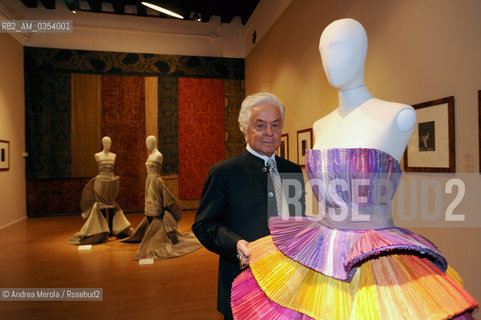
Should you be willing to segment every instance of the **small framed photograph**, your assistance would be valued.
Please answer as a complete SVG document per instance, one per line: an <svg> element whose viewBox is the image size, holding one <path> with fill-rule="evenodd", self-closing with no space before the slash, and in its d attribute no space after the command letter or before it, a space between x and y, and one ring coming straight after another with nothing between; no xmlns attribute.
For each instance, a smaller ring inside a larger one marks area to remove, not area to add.
<svg viewBox="0 0 481 320"><path fill-rule="evenodd" d="M454 96L444 98L413 105L413 107L416 111L416 123L404 154L404 170L407 172L455 172L455 143L454 120Z"/></svg>
<svg viewBox="0 0 481 320"><path fill-rule="evenodd" d="M479 146L478 150L479 154L479 171L481 174L481 90L479 90L478 93L478 134L479 138L478 140Z"/></svg>
<svg viewBox="0 0 481 320"><path fill-rule="evenodd" d="M9 145L9 141L1 140L0 141L0 170L9 170L9 160L10 156Z"/></svg>
<svg viewBox="0 0 481 320"><path fill-rule="evenodd" d="M276 151L276 155L283 158L287 160L289 160L289 142L288 133L286 133L281 135L281 142L280 146Z"/></svg>
<svg viewBox="0 0 481 320"><path fill-rule="evenodd" d="M305 165L306 149L311 149L313 146L313 131L311 127L307 129L297 131L297 163L302 167L306 166Z"/></svg>

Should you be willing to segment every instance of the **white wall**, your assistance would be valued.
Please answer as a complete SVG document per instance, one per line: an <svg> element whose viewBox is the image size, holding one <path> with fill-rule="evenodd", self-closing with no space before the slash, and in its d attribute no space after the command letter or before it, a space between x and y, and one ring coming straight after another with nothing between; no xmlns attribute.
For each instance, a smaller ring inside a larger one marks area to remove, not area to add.
<svg viewBox="0 0 481 320"><path fill-rule="evenodd" d="M0 171L0 227L25 218L26 216L26 192L25 169L25 159L22 154L25 150L25 122L23 60L23 49L21 45L7 33L0 33L0 45L1 51L0 68L1 72L0 79L0 140L6 140L10 142L10 169L7 171Z"/></svg>

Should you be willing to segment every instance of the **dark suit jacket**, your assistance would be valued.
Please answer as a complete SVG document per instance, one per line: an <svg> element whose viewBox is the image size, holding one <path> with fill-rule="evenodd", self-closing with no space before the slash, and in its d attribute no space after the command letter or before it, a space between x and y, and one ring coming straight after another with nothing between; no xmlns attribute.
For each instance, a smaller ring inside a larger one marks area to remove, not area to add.
<svg viewBox="0 0 481 320"><path fill-rule="evenodd" d="M236 245L239 240L244 239L251 242L265 236L269 235L268 222L268 206L270 212L276 212L276 204L272 182L268 184L269 175L264 165L264 161L244 149L240 154L233 158L222 161L211 167L204 185L199 206L192 229L199 240L207 249L220 255L219 264L218 293L218 310L228 317L232 317L230 301L232 282L240 272ZM304 196L304 186L301 168L296 164L282 158L276 157L277 169L281 173L295 173L302 185L302 189L296 192L302 192L302 215L305 209Z"/></svg>

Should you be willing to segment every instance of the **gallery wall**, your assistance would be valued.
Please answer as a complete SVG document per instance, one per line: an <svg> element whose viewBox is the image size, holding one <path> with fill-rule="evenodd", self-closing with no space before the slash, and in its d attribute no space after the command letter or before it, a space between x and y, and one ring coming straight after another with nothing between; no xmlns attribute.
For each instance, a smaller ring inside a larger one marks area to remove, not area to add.
<svg viewBox="0 0 481 320"><path fill-rule="evenodd" d="M0 33L0 48L2 48L2 59L0 59L0 70L2 70L2 74L0 78L0 140L4 140L9 141L10 150L9 167L9 171L0 171L0 226L4 226L8 224L25 218L26 207L25 198L25 160L23 156L25 149L25 131L24 120L25 116L24 97L23 60L23 49L21 45L9 35L5 33Z"/></svg>
<svg viewBox="0 0 481 320"><path fill-rule="evenodd" d="M478 153L478 92L481 88L481 41L481 21L479 17L481 2L474 0L451 1L447 0L349 0L293 0L273 26L246 57L246 94L261 91L269 91L278 95L284 102L287 108L284 132L289 134L289 159L297 161L297 131L312 127L313 121L322 117L334 110L337 104L337 91L329 85L323 71L318 49L319 39L324 28L334 20L342 18L354 18L364 25L368 38L368 49L365 76L367 87L375 97L410 105L454 95L455 108L456 173L471 173L471 178L479 182ZM464 278L465 286L477 300L481 301L481 281L477 267L481 262L481 226L471 225L463 228L433 227L425 224L413 229L434 242L446 256L449 262ZM466 214L479 215L479 206ZM430 174L420 174L420 177L430 178Z"/></svg>

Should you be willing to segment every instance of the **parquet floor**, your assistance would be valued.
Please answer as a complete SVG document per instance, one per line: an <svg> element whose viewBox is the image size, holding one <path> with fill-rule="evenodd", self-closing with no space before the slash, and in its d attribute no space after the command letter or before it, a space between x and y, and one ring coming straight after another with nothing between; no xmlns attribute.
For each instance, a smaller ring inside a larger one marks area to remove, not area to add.
<svg viewBox="0 0 481 320"><path fill-rule="evenodd" d="M216 310L217 276L217 267L218 257L204 248L182 257L166 260L155 260L154 264L140 265L134 258L138 244L120 242L115 237L104 243L93 245L90 251L79 251L76 246L68 245L67 241L75 232L79 231L84 221L80 216L63 216L59 217L29 218L0 230L0 288L103 288L103 301L0 301L0 320L53 319L82 319L86 320L109 319L213 320L224 319ZM190 231L195 211L185 211L180 224L179 231L184 232ZM134 228L139 224L144 214L126 214Z"/></svg>

